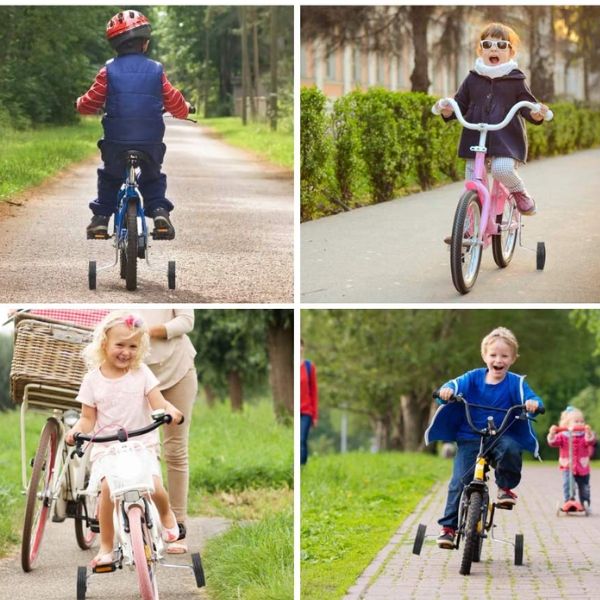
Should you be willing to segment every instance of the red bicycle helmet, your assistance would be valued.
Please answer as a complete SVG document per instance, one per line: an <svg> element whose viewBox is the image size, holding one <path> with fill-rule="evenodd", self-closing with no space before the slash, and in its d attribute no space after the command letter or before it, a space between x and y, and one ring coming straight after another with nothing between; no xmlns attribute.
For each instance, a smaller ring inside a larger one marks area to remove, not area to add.
<svg viewBox="0 0 600 600"><path fill-rule="evenodd" d="M116 49L123 43L132 39L145 39L149 40L151 36L151 27L147 18L141 12L134 10L128 10L118 13L108 21L106 28L106 37L113 48Z"/></svg>

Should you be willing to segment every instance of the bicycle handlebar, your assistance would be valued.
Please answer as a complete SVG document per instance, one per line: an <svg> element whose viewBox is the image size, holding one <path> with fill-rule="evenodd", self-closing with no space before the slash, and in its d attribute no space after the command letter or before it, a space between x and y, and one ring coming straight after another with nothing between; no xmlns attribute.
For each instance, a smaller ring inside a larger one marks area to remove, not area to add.
<svg viewBox="0 0 600 600"><path fill-rule="evenodd" d="M515 104L510 110L502 122L496 124L480 123L476 124L467 122L464 118L457 102L452 98L443 98L431 108L433 114L439 115L441 111L437 106L446 107L451 106L458 120L462 126L468 129L480 131L494 131L502 129L507 126L521 108L528 108L535 112L539 112L541 108L540 104L527 101L521 101ZM544 118L545 122L553 119L553 112L549 109Z"/></svg>

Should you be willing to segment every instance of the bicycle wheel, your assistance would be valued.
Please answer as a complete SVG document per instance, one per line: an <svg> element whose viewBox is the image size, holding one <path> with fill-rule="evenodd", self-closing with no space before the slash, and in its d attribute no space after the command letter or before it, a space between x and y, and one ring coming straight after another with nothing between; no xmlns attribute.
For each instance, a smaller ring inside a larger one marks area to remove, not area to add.
<svg viewBox="0 0 600 600"><path fill-rule="evenodd" d="M199 553L192 553L191 557L192 559L192 566L196 582L197 587L204 587L206 584L204 570L201 562L201 558Z"/></svg>
<svg viewBox="0 0 600 600"><path fill-rule="evenodd" d="M462 294L468 293L474 285L477 278L480 266L482 253L482 247L478 242L479 233L481 225L481 206L478 195L473 191L466 191L460 199L456 211L452 230L451 253L451 266L452 278L455 288Z"/></svg>
<svg viewBox="0 0 600 600"><path fill-rule="evenodd" d="M480 491L473 491L470 496L465 531L465 540L460 569L460 574L465 575L470 575L471 565L476 549L479 543L479 526L482 516L482 496Z"/></svg>
<svg viewBox="0 0 600 600"><path fill-rule="evenodd" d="M96 280L97 272L96 261L89 261L88 272L88 286L90 290L96 290Z"/></svg>
<svg viewBox="0 0 600 600"><path fill-rule="evenodd" d="M497 216L497 223L500 229L500 234L492 236L492 248L494 260L498 267L503 268L507 267L513 256L516 246L519 224L519 218L517 209L514 200L505 199L503 213Z"/></svg>
<svg viewBox="0 0 600 600"><path fill-rule="evenodd" d="M83 550L89 549L94 543L96 536L96 532L91 529L90 524L90 519L97 519L97 496L86 495L80 497L77 503L75 523L75 533L78 545Z"/></svg>
<svg viewBox="0 0 600 600"><path fill-rule="evenodd" d="M127 238L126 259L125 263L126 267L126 289L133 292L137 286L137 267L138 245L138 235L137 212L136 202L130 200L127 207L126 221L127 225Z"/></svg>
<svg viewBox="0 0 600 600"><path fill-rule="evenodd" d="M86 567L78 567L77 574L77 600L85 600L86 596L87 586L87 571Z"/></svg>
<svg viewBox="0 0 600 600"><path fill-rule="evenodd" d="M52 501L52 491L51 487L56 459L59 433L59 424L55 419L49 418L42 431L33 464L33 468L28 488L24 520L21 551L21 565L25 572L31 571L38 555L48 517L50 513Z"/></svg>
<svg viewBox="0 0 600 600"><path fill-rule="evenodd" d="M136 505L132 505L128 512L128 516L132 549L139 589L142 600L156 600L158 596L155 568L155 562L151 560L152 546L147 528L144 521L142 509Z"/></svg>
<svg viewBox="0 0 600 600"><path fill-rule="evenodd" d="M169 261L168 264L168 289L175 289L176 283L176 265L175 261Z"/></svg>
<svg viewBox="0 0 600 600"><path fill-rule="evenodd" d="M412 549L413 554L419 555L421 551L425 537L426 533L426 525L422 524L419 524L418 527L413 546L413 551Z"/></svg>
<svg viewBox="0 0 600 600"><path fill-rule="evenodd" d="M523 534L516 534L515 539L514 565L521 566L523 563L524 538Z"/></svg>

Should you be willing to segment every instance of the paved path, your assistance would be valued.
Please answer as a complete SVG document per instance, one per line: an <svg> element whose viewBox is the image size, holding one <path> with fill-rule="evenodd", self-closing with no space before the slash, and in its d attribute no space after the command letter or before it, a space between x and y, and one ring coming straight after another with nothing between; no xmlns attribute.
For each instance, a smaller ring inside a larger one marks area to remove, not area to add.
<svg viewBox="0 0 600 600"><path fill-rule="evenodd" d="M25 574L21 568L19 555L0 560L0 600L71 600L76 597L76 587L77 567L86 565L96 555L96 550L83 551L76 545L73 522L68 520L62 523L48 523L40 553L33 571ZM140 600L135 573L125 569L112 573L92 576L88 581L86 599L93 600L107 599L130 600ZM197 589L192 570L175 568L159 567L158 576L160 600L178 600L182 598L202 600L208 600L207 588ZM221 518L193 518L188 521L188 546L191 552L201 551L206 539L224 532L229 526L229 521ZM169 555L168 562L182 565L191 564L190 554L176 556ZM210 579L207 586L210 591Z"/></svg>
<svg viewBox="0 0 600 600"><path fill-rule="evenodd" d="M490 249L485 250L478 279L473 290L464 297L457 293L451 281L449 251L442 239L450 233L457 202L464 184L456 183L430 191L306 223L301 226L301 299L303 303L429 302L433 303L482 302L600 302L600 148L566 156L534 161L522 168L523 179L538 203L538 215L524 219L523 242L534 249L537 241L546 241L547 257L545 271L536 271L536 253L517 248L509 268L497 269Z"/></svg>
<svg viewBox="0 0 600 600"><path fill-rule="evenodd" d="M495 538L514 540L515 533L525 534L524 566L514 566L513 546L485 540L481 563L473 563L470 577L459 575L460 551L439 550L433 538L427 538L420 556L411 553L415 534L418 523L428 524L427 534L438 535L437 519L442 515L448 483L439 484L405 521L389 542L346 595L345 600L394 600L398 599L425 600L494 600L514 598L521 600L593 600L600 597L600 513L585 517L556 517L556 505L562 497L561 477L556 466L527 464L524 469L522 482L517 489L520 498L514 511L497 511Z"/></svg>
<svg viewBox="0 0 600 600"><path fill-rule="evenodd" d="M206 303L273 303L293 301L293 257L294 221L293 183L291 173L261 163L247 153L227 145L190 122L168 119L165 140L168 147L164 169L168 176L167 196L176 204L172 216L177 232L174 241L151 242L150 260L158 270L150 270L144 260L138 262L138 291L127 292L116 268L99 273L96 292L88 290L88 260L97 260L98 265L110 264L115 257L111 241L86 241L85 228L91 215L87 203L96 195L96 169L99 163L98 157L70 167L53 179L16 199L22 206L0 205L0 229L3 233L0 248L0 302L22 303L105 303L109 302ZM167 286L167 260L175 260L177 265L177 289L170 291Z"/></svg>

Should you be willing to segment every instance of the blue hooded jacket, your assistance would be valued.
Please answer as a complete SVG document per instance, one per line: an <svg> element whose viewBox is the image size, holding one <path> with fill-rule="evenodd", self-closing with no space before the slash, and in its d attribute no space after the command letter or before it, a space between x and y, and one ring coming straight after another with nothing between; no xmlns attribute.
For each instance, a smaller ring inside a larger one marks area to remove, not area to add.
<svg viewBox="0 0 600 600"><path fill-rule="evenodd" d="M162 113L163 104L162 89L163 68L161 64L148 58L142 53L120 55L106 62L108 84L106 102L106 113L103 118L104 136L105 141L128 144L139 144L162 143L165 129Z"/></svg>
<svg viewBox="0 0 600 600"><path fill-rule="evenodd" d="M435 441L456 441L462 439L480 439L477 435L471 432L465 436L463 428L466 422L465 407L462 402L442 404L437 410L424 435L426 446ZM446 383L441 387L450 387L454 389L455 394L463 394L467 401L479 404L486 404L486 388L485 377L487 372L487 368L480 368L466 373L455 379ZM507 408L519 404L523 404L528 400L535 400L543 407L543 402L531 389L525 381L525 376L509 372L506 377L505 392L496 405L499 408ZM537 459L539 455L539 444L532 427L531 422L518 420L513 423L505 434L513 439L525 450L532 452ZM474 423L483 427L487 413L482 409L471 409L471 413ZM495 423L499 426L499 419L495 417Z"/></svg>

